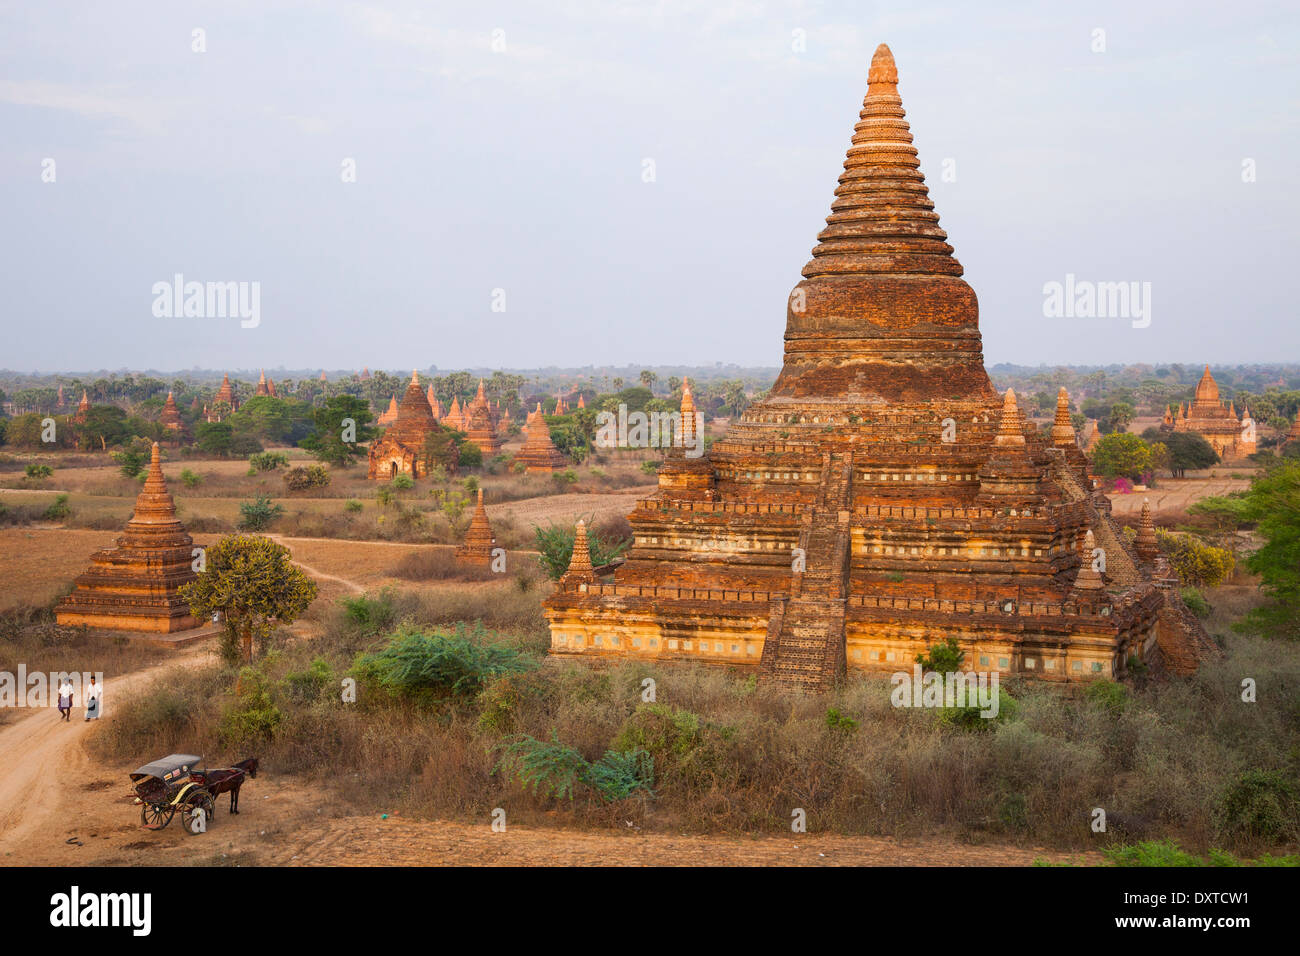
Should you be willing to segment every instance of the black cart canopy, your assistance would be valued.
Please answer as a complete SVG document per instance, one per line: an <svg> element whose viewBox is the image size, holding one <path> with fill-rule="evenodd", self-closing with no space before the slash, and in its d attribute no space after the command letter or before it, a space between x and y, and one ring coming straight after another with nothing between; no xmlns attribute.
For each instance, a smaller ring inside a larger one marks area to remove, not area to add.
<svg viewBox="0 0 1300 956"><path fill-rule="evenodd" d="M172 754L168 756L147 764L129 775L133 781L139 781L148 777L156 777L166 782L170 782L175 779L188 773L202 763L202 758L196 755L180 754Z"/></svg>

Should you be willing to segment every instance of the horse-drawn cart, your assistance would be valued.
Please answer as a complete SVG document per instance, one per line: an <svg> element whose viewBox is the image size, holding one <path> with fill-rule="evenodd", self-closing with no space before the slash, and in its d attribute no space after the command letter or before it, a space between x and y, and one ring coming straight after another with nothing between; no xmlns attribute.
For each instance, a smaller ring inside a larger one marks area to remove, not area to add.
<svg viewBox="0 0 1300 956"><path fill-rule="evenodd" d="M196 768L202 763L202 758L195 755L173 754L148 764L130 774L137 800L141 805L141 821L146 829L161 830L167 826L178 811L182 814L182 823L187 833L194 835L205 831L214 818L215 800L207 788L204 773Z"/></svg>

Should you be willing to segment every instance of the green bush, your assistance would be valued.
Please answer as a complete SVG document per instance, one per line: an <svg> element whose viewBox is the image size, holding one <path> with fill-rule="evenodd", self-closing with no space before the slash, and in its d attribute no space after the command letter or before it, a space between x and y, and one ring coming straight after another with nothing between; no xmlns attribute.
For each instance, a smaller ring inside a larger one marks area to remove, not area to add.
<svg viewBox="0 0 1300 956"><path fill-rule="evenodd" d="M622 800L641 790L652 796L654 761L645 751L635 749L627 752L607 751L598 762L590 763L575 749L560 743L553 729L551 742L541 741L527 734L521 734L503 741L496 746L502 751L502 758L492 772L507 769L520 784L544 796L572 800L579 784L589 787L603 801L610 802Z"/></svg>
<svg viewBox="0 0 1300 956"><path fill-rule="evenodd" d="M1156 841L1145 841L1138 844L1107 848L1103 850L1103 855L1111 865L1118 867L1199 867L1204 865L1201 859L1183 850L1171 839Z"/></svg>
<svg viewBox="0 0 1300 956"><path fill-rule="evenodd" d="M1212 608L1202 592L1195 588L1190 587L1181 589L1180 593L1183 601L1196 617L1204 620L1212 614Z"/></svg>
<svg viewBox="0 0 1300 956"><path fill-rule="evenodd" d="M317 464L308 466L298 466L287 470L282 478L289 491L298 491L329 486L330 476L328 471L324 465Z"/></svg>
<svg viewBox="0 0 1300 956"><path fill-rule="evenodd" d="M255 473L273 471L280 467L286 467L290 464L287 456L278 452L261 452L249 456L250 471Z"/></svg>
<svg viewBox="0 0 1300 956"><path fill-rule="evenodd" d="M63 493L56 496L55 500L48 507L43 513L43 519L49 521L60 521L65 519L71 514L71 510L68 506L69 494Z"/></svg>
<svg viewBox="0 0 1300 956"><path fill-rule="evenodd" d="M283 505L273 504L269 496L258 496L254 501L241 503L240 507L241 519L239 523L239 530L258 531L266 529L273 521L284 513Z"/></svg>
<svg viewBox="0 0 1300 956"><path fill-rule="evenodd" d="M253 667L246 667L241 670L236 689L236 699L225 708L219 726L219 737L223 745L235 748L245 747L270 742L285 716L272 700L270 682L262 671Z"/></svg>
<svg viewBox="0 0 1300 956"><path fill-rule="evenodd" d="M295 700L311 702L318 700L326 687L335 681L334 670L326 659L318 657L313 659L306 669L287 673L284 679L291 695Z"/></svg>
<svg viewBox="0 0 1300 956"><path fill-rule="evenodd" d="M456 694L477 694L489 679L507 674L521 673L537 665L514 648L501 643L483 643L488 633L479 623L471 630L460 622L453 633L425 632L410 624L399 627L381 650L358 657L354 670L360 678L396 696L418 699Z"/></svg>
<svg viewBox="0 0 1300 956"><path fill-rule="evenodd" d="M612 749L625 753L642 750L649 754L664 778L681 775L687 783L699 783L711 777L721 760L725 743L732 733L730 729L715 726L704 721L695 713L661 704L641 704L624 722L613 742Z"/></svg>
<svg viewBox="0 0 1300 956"><path fill-rule="evenodd" d="M1222 832L1233 835L1243 835L1273 842L1296 839L1300 816L1300 794L1294 781L1278 771L1255 769L1242 773L1228 786L1219 803L1219 822Z"/></svg>
<svg viewBox="0 0 1300 956"><path fill-rule="evenodd" d="M413 479L408 473L400 473L393 477L390 483L390 487L399 490L409 490L413 488L415 484Z"/></svg>
<svg viewBox="0 0 1300 956"><path fill-rule="evenodd" d="M28 464L25 469L25 476L32 479L39 480L52 476L53 470L52 466L41 464Z"/></svg>
<svg viewBox="0 0 1300 956"><path fill-rule="evenodd" d="M386 589L373 596L367 594L354 598L343 598L339 602L344 612L345 621L349 629L365 636L374 636L392 626L395 621L397 612L392 592Z"/></svg>
<svg viewBox="0 0 1300 956"><path fill-rule="evenodd" d="M825 722L828 729L832 731L843 732L851 732L857 729L859 725L857 720L843 714L837 708L828 708L825 715Z"/></svg>
<svg viewBox="0 0 1300 956"><path fill-rule="evenodd" d="M1087 685L1084 694L1086 700L1114 716L1118 716L1125 708L1128 696L1127 688L1122 684L1105 679L1093 681Z"/></svg>
<svg viewBox="0 0 1300 956"><path fill-rule="evenodd" d="M1019 707L1017 702L1004 687L998 686L998 708L996 716L984 717L979 706L945 707L938 711L939 724L950 726L960 730L978 732L991 730L999 724L1013 720L1017 714Z"/></svg>
<svg viewBox="0 0 1300 956"><path fill-rule="evenodd" d="M350 499L345 504L344 508L347 513L360 513L364 507L361 501L354 499Z"/></svg>
<svg viewBox="0 0 1300 956"><path fill-rule="evenodd" d="M948 638L944 643L932 645L929 649L928 654L916 654L915 661L922 666L923 671L931 671L943 674L960 672L964 657L964 653L955 638Z"/></svg>
<svg viewBox="0 0 1300 956"><path fill-rule="evenodd" d="M193 488L197 487L201 484L202 479L199 475L187 468L180 473L180 480L186 488Z"/></svg>

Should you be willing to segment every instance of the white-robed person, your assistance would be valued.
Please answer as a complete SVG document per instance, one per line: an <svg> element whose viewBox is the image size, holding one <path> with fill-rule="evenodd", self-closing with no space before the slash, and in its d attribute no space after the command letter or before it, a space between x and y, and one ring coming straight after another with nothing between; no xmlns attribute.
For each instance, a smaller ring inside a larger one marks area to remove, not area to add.
<svg viewBox="0 0 1300 956"><path fill-rule="evenodd" d="M61 721L68 721L73 704L74 686L66 675L61 678L58 688L58 708Z"/></svg>
<svg viewBox="0 0 1300 956"><path fill-rule="evenodd" d="M103 687L96 682L95 676L90 676L90 682L85 691L85 721L99 718L102 712L103 696Z"/></svg>

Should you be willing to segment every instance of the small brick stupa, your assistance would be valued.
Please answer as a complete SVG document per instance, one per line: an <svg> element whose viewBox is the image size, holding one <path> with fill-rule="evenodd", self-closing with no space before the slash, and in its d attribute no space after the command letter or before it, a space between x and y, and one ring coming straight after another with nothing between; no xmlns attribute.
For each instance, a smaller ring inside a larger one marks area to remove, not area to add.
<svg viewBox="0 0 1300 956"><path fill-rule="evenodd" d="M390 397L390 404L385 412L379 415L377 419L377 424L382 427L386 427L396 421L399 411L397 401L395 395Z"/></svg>
<svg viewBox="0 0 1300 956"><path fill-rule="evenodd" d="M170 390L160 416L159 421L163 428L173 433L174 436L179 434L182 428L182 418L171 391Z"/></svg>
<svg viewBox="0 0 1300 956"><path fill-rule="evenodd" d="M463 433L467 430L467 421L463 410L460 404L458 396L453 395L452 401L448 411L441 419L441 423L448 427Z"/></svg>
<svg viewBox="0 0 1300 956"><path fill-rule="evenodd" d="M497 434L497 415L486 398L484 382L480 379L476 396L465 408L464 416L466 433L469 441L479 447L485 461L500 452L501 442Z"/></svg>
<svg viewBox="0 0 1300 956"><path fill-rule="evenodd" d="M75 590L56 607L56 620L60 625L135 631L172 632L194 628L200 625L177 592L180 587L196 578L192 538L178 519L161 470L159 445L154 442L149 470L133 514L115 548L94 553L91 568L77 578Z"/></svg>
<svg viewBox="0 0 1300 956"><path fill-rule="evenodd" d="M490 565L495 541L485 509L483 499L483 490L479 487L477 495L477 504L463 543L453 552L458 561L471 564Z"/></svg>
<svg viewBox="0 0 1300 956"><path fill-rule="evenodd" d="M972 670L1064 681L1124 678L1132 661L1178 673L1216 651L1168 579L1146 568L1111 517L1110 502L1089 478L1069 421L1068 402L1048 436L1022 418L1014 392L998 395L984 368L977 302L928 194L900 97L894 57L883 44L873 56L863 101L825 227L787 303L784 366L770 393L748 407L703 456L672 448L659 469L659 489L629 516L634 538L623 565L593 581L561 583L544 603L553 653L602 660L629 657L754 667L762 679L821 691L851 670L910 674L917 655L952 637Z"/></svg>
<svg viewBox="0 0 1300 956"><path fill-rule="evenodd" d="M402 400L397 407L397 414L391 426L378 438L370 443L368 457L368 478L390 480L400 474L406 474L416 479L427 475L427 467L423 459L423 451L426 438L436 425L424 389L420 386L417 372L413 371L412 378Z"/></svg>
<svg viewBox="0 0 1300 956"><path fill-rule="evenodd" d="M83 388L83 394L78 405L76 412L72 418L73 422L80 424L85 422L87 415L91 406L89 400L87 391Z"/></svg>
<svg viewBox="0 0 1300 956"><path fill-rule="evenodd" d="M568 465L568 458L554 446L539 402L534 412L530 413L527 420L526 441L513 460L516 465L521 464L525 466L525 474L540 473L549 474Z"/></svg>

